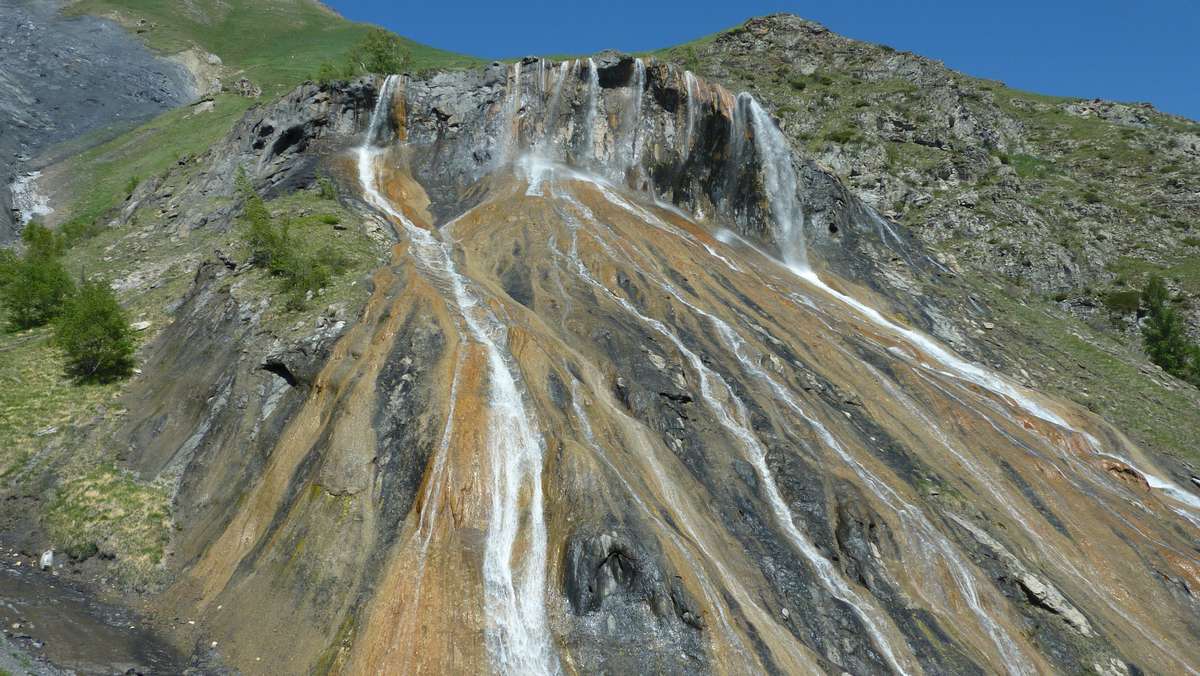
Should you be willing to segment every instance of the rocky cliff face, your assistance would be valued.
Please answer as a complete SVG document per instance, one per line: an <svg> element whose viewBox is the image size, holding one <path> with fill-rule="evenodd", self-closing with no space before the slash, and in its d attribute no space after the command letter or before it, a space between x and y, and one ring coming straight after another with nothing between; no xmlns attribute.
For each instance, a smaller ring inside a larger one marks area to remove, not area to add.
<svg viewBox="0 0 1200 676"><path fill-rule="evenodd" d="M324 89L308 86L251 115L182 182L144 188L129 211L177 203L177 233L230 227L233 170L241 166L266 194L284 195L327 172L336 178L345 204L394 242L387 261L373 273L362 311L287 339L271 340L258 302L237 291L240 262L218 257L202 265L172 322L149 346L144 372L123 398L129 413L103 432L142 478L172 485L176 524L169 583L156 603L198 620L188 640L216 641L224 658L246 672L748 673L904 673L1181 672L1200 668L1190 644L1199 627L1195 542L1200 499L1103 419L978 366L927 334L956 335L946 307L914 293L944 273L922 244L853 195L837 177L797 153L760 102L664 62L610 54L560 64L536 59L470 72L376 79ZM185 205L228 205L192 213Z"/></svg>
<svg viewBox="0 0 1200 676"><path fill-rule="evenodd" d="M12 192L8 187L22 175L39 169L29 162L56 144L96 133L101 135L125 128L192 99L194 88L192 78L182 66L155 57L134 38L112 22L87 16L67 18L58 14L65 4L56 0L1 0L0 20L6 28L0 43L0 184L0 246L13 241L23 220L46 207L38 202L35 183L25 180Z"/></svg>

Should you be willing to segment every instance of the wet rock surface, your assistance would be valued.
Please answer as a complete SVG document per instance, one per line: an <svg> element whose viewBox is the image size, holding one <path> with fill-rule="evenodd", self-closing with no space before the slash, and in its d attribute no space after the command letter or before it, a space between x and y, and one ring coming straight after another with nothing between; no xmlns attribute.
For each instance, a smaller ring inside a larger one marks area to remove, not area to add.
<svg viewBox="0 0 1200 676"><path fill-rule="evenodd" d="M89 16L65 17L59 13L66 4L57 0L0 0L0 21L6 28L0 40L0 181L5 187L0 190L0 246L14 239L17 231L8 185L20 174L38 168L28 163L56 144L98 132L93 142L190 100L195 86L185 67L154 56L135 38L113 22Z"/></svg>
<svg viewBox="0 0 1200 676"><path fill-rule="evenodd" d="M17 566L7 563L0 567L0 619L3 623L5 637L19 652L4 655L15 662L14 673L58 674L63 673L182 673L189 667L188 660L180 655L146 626L141 618L119 607L97 602L77 584L53 572L39 572L29 565Z"/></svg>

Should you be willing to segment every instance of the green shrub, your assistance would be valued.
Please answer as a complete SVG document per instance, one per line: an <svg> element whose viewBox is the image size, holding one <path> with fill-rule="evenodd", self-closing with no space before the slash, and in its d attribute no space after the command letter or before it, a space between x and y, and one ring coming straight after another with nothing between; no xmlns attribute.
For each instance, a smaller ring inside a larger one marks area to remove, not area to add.
<svg viewBox="0 0 1200 676"><path fill-rule="evenodd" d="M340 219L337 215L333 214L324 214L319 217L319 219L322 223L328 225L337 225L341 223Z"/></svg>
<svg viewBox="0 0 1200 676"><path fill-rule="evenodd" d="M242 236L249 248L252 262L265 267L271 275L279 278L281 291L285 296L287 309L292 310L303 309L310 293L314 294L327 285L332 277L345 271L352 264L349 259L327 247L315 252L307 251L291 236L289 219L283 218L276 223L265 203L241 171L237 179L238 188L245 200L242 218L243 229ZM337 216L330 214L321 217L322 222L333 224L340 222Z"/></svg>
<svg viewBox="0 0 1200 676"><path fill-rule="evenodd" d="M349 50L342 63L324 62L319 66L315 79L320 83L327 84L332 81L349 79L366 74L394 74L406 71L411 63L411 53L399 36L382 28L371 28L362 39Z"/></svg>
<svg viewBox="0 0 1200 676"><path fill-rule="evenodd" d="M42 225L37 221L31 221L22 230L22 238L29 256L38 257L60 257L66 250L68 244L62 235Z"/></svg>
<svg viewBox="0 0 1200 676"><path fill-rule="evenodd" d="M327 177L320 177L317 181L318 193L319 197L324 200L331 201L336 200L337 196L337 191L333 182Z"/></svg>
<svg viewBox="0 0 1200 676"><path fill-rule="evenodd" d="M321 63L314 78L317 82L323 85L327 85L335 81L346 79L346 70L329 61L326 61Z"/></svg>
<svg viewBox="0 0 1200 676"><path fill-rule="evenodd" d="M74 290L73 282L61 261L61 256L66 248L62 236L32 221L23 230L22 236L27 248L21 258L8 251L0 259L0 302L6 310L9 329L15 331L23 330L47 324L61 313L64 303Z"/></svg>
<svg viewBox="0 0 1200 676"><path fill-rule="evenodd" d="M131 197L134 192L140 183L140 179L136 176L131 176L127 182L124 191L127 197Z"/></svg>
<svg viewBox="0 0 1200 676"><path fill-rule="evenodd" d="M68 220L59 227L64 239L68 245L73 245L78 242L95 236L103 230L103 226L98 221L82 217L76 217Z"/></svg>
<svg viewBox="0 0 1200 676"><path fill-rule="evenodd" d="M55 324L55 342L66 354L68 373L76 379L86 382L108 382L129 376L133 369L134 337L128 320L115 295L106 282L89 281L84 283L65 305L61 316Z"/></svg>
<svg viewBox="0 0 1200 676"><path fill-rule="evenodd" d="M1120 315L1127 315L1136 313L1140 305L1141 293L1133 290L1126 291L1112 291L1106 294L1103 300L1105 305L1112 313Z"/></svg>
<svg viewBox="0 0 1200 676"><path fill-rule="evenodd" d="M831 141L840 144L845 144L857 141L859 138L858 132L852 127L842 127L829 133L826 137Z"/></svg>
<svg viewBox="0 0 1200 676"><path fill-rule="evenodd" d="M1088 189L1082 195L1083 200L1088 204L1098 204L1102 202L1102 197L1096 191Z"/></svg>

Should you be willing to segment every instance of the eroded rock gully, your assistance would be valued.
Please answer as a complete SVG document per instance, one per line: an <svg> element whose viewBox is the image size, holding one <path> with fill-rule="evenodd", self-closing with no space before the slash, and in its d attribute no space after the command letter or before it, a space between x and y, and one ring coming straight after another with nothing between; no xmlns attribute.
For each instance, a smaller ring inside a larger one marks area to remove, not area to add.
<svg viewBox="0 0 1200 676"><path fill-rule="evenodd" d="M1036 673L1084 669L1181 673L1197 670L1197 500L1108 424L1079 407L1013 384L926 337L938 312L911 293L911 280L939 274L937 262L828 175L791 152L760 104L659 61L606 54L560 64L533 59L477 71L370 80L325 90L309 86L247 119L198 190L228 191L221 169L241 165L269 191L306 183L319 168L338 174L344 198L395 234L392 258L373 278L372 294L359 318L264 371L262 358L236 354L243 322L220 290L221 265L205 268L147 368L174 370L168 355L204 355L187 388L226 393L166 417L135 415L127 427L133 465L147 476L178 475L177 578L159 603L193 609L230 663L248 672L521 673L667 672ZM1113 460L1146 479L1149 491L1108 471ZM195 401L144 384L143 401Z"/></svg>

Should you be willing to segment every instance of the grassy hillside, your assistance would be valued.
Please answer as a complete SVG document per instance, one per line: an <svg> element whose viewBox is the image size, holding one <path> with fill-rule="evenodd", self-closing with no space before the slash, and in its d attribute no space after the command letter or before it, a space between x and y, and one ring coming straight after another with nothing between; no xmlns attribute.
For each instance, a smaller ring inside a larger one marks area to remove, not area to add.
<svg viewBox="0 0 1200 676"><path fill-rule="evenodd" d="M113 281L136 279L138 272L150 271L158 280L150 287L123 288L120 298L133 319L152 321L154 329L138 337L144 339L169 321L166 308L187 290L200 257L216 248L240 252L237 233L194 232L185 240L164 234L154 208L142 209L129 225L108 225L137 182L170 174L163 190L178 190L199 165L186 161L218 143L251 107L282 94L312 76L323 61L340 59L368 30L367 26L349 22L310 0L191 0L185 3L156 0L81 0L67 10L110 17L137 34L153 50L167 55L195 47L221 57L221 80L227 84L245 76L264 90L259 100L225 92L212 97L211 106L187 106L166 113L100 144L85 137L54 150L61 159L43 172L56 201L58 222L72 231L87 233L69 251L66 262L72 273L100 274ZM14 334L0 333L0 490L28 492L48 470L47 462L65 447L72 450L54 469L58 487L53 500L38 507L39 520L58 549L73 552L107 552L124 561L123 572L143 582L157 573L170 523L168 492L160 485L143 482L113 466L112 447L87 447L78 436L77 426L112 425L125 413L115 406L124 384L78 385L65 377L63 353L53 345L47 327ZM353 309L364 298L355 282L376 266L386 248L352 227L341 232L328 223L351 220L336 202L321 199L310 189L270 204L275 216L290 220L295 241L331 247L354 262L306 312L271 311L264 324L283 335L311 326L315 315L334 302ZM414 69L465 67L479 61L408 41ZM243 292L259 300L277 294L278 281L260 272L243 276Z"/></svg>
<svg viewBox="0 0 1200 676"><path fill-rule="evenodd" d="M197 48L221 57L224 82L245 76L263 89L263 99L277 97L312 76L322 62L339 60L367 31L370 26L350 22L312 0L195 0L185 3L165 3L158 0L79 0L68 11L109 17L137 34L152 49L166 55ZM130 182L158 175L185 157L204 151L229 131L255 100L231 94L215 95L211 112L188 108L171 111L108 142L73 157L58 168L56 196L70 204L61 217L81 229L100 220L127 196ZM411 51L414 70L474 66L480 60L404 40Z"/></svg>
<svg viewBox="0 0 1200 676"><path fill-rule="evenodd" d="M159 0L79 0L70 11L110 17L134 31L154 50L167 55L196 46L219 56L226 66L239 70L261 87L266 95L280 94L312 75L320 62L338 58L366 33L368 26L348 21L313 0L194 0L184 3L163 2ZM478 59L433 48L405 39L411 51L414 69L463 67L478 63Z"/></svg>

